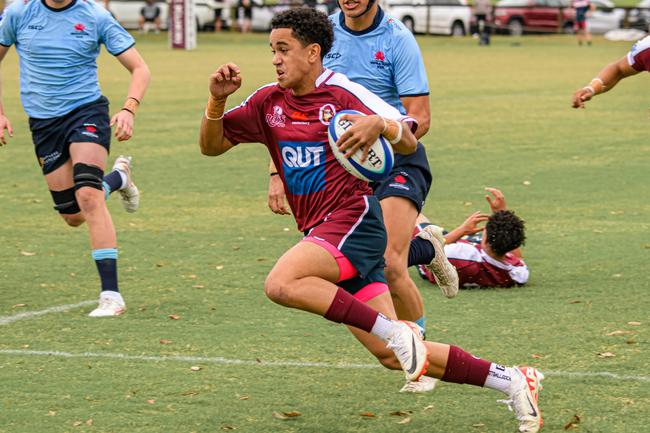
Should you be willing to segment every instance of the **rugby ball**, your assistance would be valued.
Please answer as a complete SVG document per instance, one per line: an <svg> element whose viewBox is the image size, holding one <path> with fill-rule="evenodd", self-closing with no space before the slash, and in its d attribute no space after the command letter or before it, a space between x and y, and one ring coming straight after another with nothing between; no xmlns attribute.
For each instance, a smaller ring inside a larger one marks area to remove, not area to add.
<svg viewBox="0 0 650 433"><path fill-rule="evenodd" d="M365 162L361 162L361 158L363 154L361 149L354 153L350 158L346 158L344 153L339 150L336 144L338 138L354 123L345 119L340 119L343 114L355 114L364 116L365 114L355 110L342 110L335 115L330 121L328 129L328 133L329 143L332 151L339 163L351 174L360 179L367 181L378 181L388 177L394 165L394 155L393 150L389 142L384 137L380 135L377 141L372 144Z"/></svg>

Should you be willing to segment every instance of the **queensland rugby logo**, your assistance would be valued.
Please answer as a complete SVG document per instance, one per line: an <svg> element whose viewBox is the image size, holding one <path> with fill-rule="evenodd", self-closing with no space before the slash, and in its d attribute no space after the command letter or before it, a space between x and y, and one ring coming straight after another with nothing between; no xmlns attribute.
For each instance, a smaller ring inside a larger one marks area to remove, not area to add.
<svg viewBox="0 0 650 433"><path fill-rule="evenodd" d="M324 104L326 105L321 106L319 112L319 119L321 123L325 125L329 125L330 121L334 116L336 114L336 110L334 106L331 104Z"/></svg>
<svg viewBox="0 0 650 433"><path fill-rule="evenodd" d="M270 127L285 127L286 116L283 113L282 108L277 105L273 107L273 114L266 114L266 121Z"/></svg>

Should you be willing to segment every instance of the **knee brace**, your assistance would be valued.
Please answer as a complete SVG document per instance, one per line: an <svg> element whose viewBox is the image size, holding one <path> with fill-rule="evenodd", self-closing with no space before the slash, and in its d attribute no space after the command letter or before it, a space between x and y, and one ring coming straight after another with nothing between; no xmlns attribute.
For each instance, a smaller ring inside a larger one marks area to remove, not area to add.
<svg viewBox="0 0 650 433"><path fill-rule="evenodd" d="M76 163L73 167L74 190L76 191L83 187L90 187L99 190L103 190L103 180L104 174L103 170L96 166L83 163Z"/></svg>
<svg viewBox="0 0 650 433"><path fill-rule="evenodd" d="M70 188L62 191L54 191L50 190L54 203L55 204L54 209L61 214L75 214L80 212L80 208L77 202L75 195L75 187Z"/></svg>

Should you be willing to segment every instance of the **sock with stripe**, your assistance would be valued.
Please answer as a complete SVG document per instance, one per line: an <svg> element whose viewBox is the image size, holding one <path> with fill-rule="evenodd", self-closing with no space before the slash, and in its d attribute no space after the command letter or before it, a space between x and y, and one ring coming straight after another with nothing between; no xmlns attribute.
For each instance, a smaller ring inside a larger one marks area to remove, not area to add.
<svg viewBox="0 0 650 433"><path fill-rule="evenodd" d="M96 249L92 251L92 256L95 261L101 281L102 291L119 292L117 280L117 262L118 252L116 248L108 248L104 249Z"/></svg>

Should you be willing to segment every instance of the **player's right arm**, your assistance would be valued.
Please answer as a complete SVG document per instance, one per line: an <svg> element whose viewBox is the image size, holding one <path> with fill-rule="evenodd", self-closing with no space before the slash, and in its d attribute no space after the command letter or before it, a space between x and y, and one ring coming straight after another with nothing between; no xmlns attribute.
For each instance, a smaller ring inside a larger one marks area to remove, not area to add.
<svg viewBox="0 0 650 433"><path fill-rule="evenodd" d="M455 243L464 236L471 235L483 230L483 227L478 227L478 224L482 223L488 220L489 215L477 211L472 214L459 226L444 236L447 244Z"/></svg>
<svg viewBox="0 0 650 433"><path fill-rule="evenodd" d="M6 7L2 14L2 18L0 21L0 65L9 50L10 46L16 43L16 22L24 6L23 2L14 2ZM5 129L10 137L12 137L13 131L9 119L6 117L3 105L1 75L0 78L0 146L7 144L6 142Z"/></svg>
<svg viewBox="0 0 650 433"><path fill-rule="evenodd" d="M576 91L572 97L572 108L585 108L585 102L589 101L596 95L610 91L621 79L640 73L630 65L627 56L617 61L610 64L603 68L596 77L591 80L590 84Z"/></svg>
<svg viewBox="0 0 650 433"><path fill-rule="evenodd" d="M2 92L2 87L1 74L0 77L0 146L7 144L5 134L5 129L9 137L13 137L13 130L10 122L8 118L6 117L3 103ZM0 45L0 65L5 56L9 49L10 48L6 46Z"/></svg>
<svg viewBox="0 0 650 433"><path fill-rule="evenodd" d="M220 66L210 77L209 84L209 100L204 113L201 123L199 141L201 153L208 156L217 156L225 152L234 146L224 135L224 129L223 120L226 101L227 97L241 87L241 81L240 70L238 66L232 63L228 63Z"/></svg>

